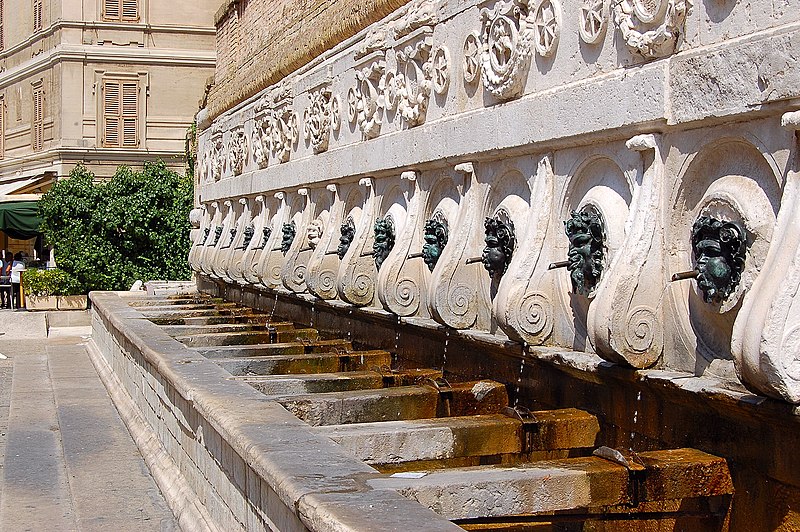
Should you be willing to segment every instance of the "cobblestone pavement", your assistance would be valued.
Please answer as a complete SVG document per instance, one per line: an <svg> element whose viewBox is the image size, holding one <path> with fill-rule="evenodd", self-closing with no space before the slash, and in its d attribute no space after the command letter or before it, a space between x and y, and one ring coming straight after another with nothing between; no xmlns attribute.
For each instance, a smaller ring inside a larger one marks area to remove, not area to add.
<svg viewBox="0 0 800 532"><path fill-rule="evenodd" d="M178 527L137 449L98 376L86 352L85 345L91 331L88 326L53 327L45 339L13 338L17 319L7 311L2 311L0 351L6 358L0 356L0 532L32 531L177 531ZM19 312L19 321L30 320L29 313Z"/></svg>

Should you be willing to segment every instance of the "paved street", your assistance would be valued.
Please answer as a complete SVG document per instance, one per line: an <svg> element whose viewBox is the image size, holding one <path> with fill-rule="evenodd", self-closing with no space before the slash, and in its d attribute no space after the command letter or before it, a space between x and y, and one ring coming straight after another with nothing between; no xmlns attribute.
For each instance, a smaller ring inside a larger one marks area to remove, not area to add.
<svg viewBox="0 0 800 532"><path fill-rule="evenodd" d="M31 331L44 330L43 321L35 324L30 313L0 310L0 352L8 358L0 358L0 531L150 531L174 531L178 527L127 430L110 399L86 352L85 344L90 333L87 320L81 313L61 314L50 322L68 326L50 328L48 336L36 339Z"/></svg>

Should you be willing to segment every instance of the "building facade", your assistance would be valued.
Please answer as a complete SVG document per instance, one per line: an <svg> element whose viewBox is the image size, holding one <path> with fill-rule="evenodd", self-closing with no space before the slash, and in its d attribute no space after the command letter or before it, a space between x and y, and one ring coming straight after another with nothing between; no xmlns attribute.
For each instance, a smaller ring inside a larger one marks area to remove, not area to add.
<svg viewBox="0 0 800 532"><path fill-rule="evenodd" d="M140 166L144 161L160 159L183 171L186 132L204 94L207 79L213 74L215 60L213 14L218 4L214 0L168 2L157 0L1 0L0 5L0 195L39 193L46 191L54 180L67 175L76 164L83 164L102 178L112 175L118 165ZM4 240L3 247L25 248L29 243Z"/></svg>

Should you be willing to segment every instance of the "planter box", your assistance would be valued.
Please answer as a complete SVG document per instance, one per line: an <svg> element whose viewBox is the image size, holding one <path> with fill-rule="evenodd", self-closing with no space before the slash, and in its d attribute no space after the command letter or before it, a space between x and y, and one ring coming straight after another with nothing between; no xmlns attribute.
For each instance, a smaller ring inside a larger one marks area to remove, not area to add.
<svg viewBox="0 0 800 532"><path fill-rule="evenodd" d="M58 310L85 310L87 307L87 295L73 295L69 296L57 296L57 306Z"/></svg>
<svg viewBox="0 0 800 532"><path fill-rule="evenodd" d="M58 301L56 296L40 296L26 295L25 300L25 307L29 310L56 310L58 307Z"/></svg>

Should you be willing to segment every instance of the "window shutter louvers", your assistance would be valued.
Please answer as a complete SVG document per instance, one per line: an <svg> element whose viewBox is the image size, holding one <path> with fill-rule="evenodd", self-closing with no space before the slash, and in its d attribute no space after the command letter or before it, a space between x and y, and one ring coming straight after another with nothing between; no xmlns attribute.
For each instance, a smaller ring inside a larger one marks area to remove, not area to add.
<svg viewBox="0 0 800 532"><path fill-rule="evenodd" d="M31 131L32 129L32 149L36 151L43 149L43 91L41 87L35 87L33 90L33 117Z"/></svg>
<svg viewBox="0 0 800 532"><path fill-rule="evenodd" d="M138 147L138 96L139 88L137 82L105 81L104 85L103 102L104 127L103 134L103 145L107 147Z"/></svg>
<svg viewBox="0 0 800 532"><path fill-rule="evenodd" d="M122 0L122 20L129 21L134 21L138 20L138 0Z"/></svg>
<svg viewBox="0 0 800 532"><path fill-rule="evenodd" d="M120 11L119 0L104 0L104 18L109 19L115 20L119 20L120 16Z"/></svg>

